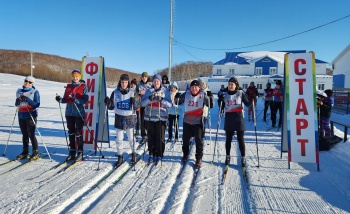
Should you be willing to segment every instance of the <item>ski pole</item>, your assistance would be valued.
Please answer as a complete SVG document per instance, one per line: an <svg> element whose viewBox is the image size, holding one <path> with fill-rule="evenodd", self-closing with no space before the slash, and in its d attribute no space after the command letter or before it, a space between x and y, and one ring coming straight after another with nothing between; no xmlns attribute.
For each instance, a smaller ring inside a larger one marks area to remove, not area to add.
<svg viewBox="0 0 350 214"><path fill-rule="evenodd" d="M208 114L208 120L209 134L210 142L212 142L211 133L211 120L210 107L210 103L209 101ZM206 144L209 145L209 143Z"/></svg>
<svg viewBox="0 0 350 214"><path fill-rule="evenodd" d="M257 136L256 123L255 110L255 106L254 99L252 99L253 111L253 117L255 130L256 144L257 155L258 165L257 167L259 167L259 158L258 145Z"/></svg>
<svg viewBox="0 0 350 214"><path fill-rule="evenodd" d="M81 118L84 122L84 124L91 136L93 140L94 142L95 140L95 144L99 150L100 154L102 159L104 159L104 155L102 155L102 152L100 147L98 146L96 138L94 138L91 131L85 122L83 117L78 107L77 106L77 105L74 101L73 103L77 110ZM69 95L70 98L73 96Z"/></svg>
<svg viewBox="0 0 350 214"><path fill-rule="evenodd" d="M105 105L104 116L104 117L103 123L104 125L106 121L107 109L107 105ZM100 158L101 160L102 152L101 153L102 146L102 140L101 142L100 153L99 157L98 166L97 170L99 170ZM102 134L102 139L104 135L104 126L103 124ZM97 145L97 142L96 143ZM96 156L96 153L95 154Z"/></svg>
<svg viewBox="0 0 350 214"><path fill-rule="evenodd" d="M65 126L63 118L63 116L61 107L61 103L59 102L58 101L61 116L63 126L66 140L68 150L69 152L69 145L66 132ZM56 95L57 96L58 96L57 92Z"/></svg>
<svg viewBox="0 0 350 214"><path fill-rule="evenodd" d="M218 132L220 126L221 120L221 113L222 101L220 104L218 116L218 121L216 135L215 139L214 150L212 163L213 165L215 155L217 142Z"/></svg>
<svg viewBox="0 0 350 214"><path fill-rule="evenodd" d="M14 123L18 110L19 106L16 106L16 109L12 124L9 135L6 145L5 149L4 150L3 156L6 156L6 152L9 141L12 131Z"/></svg>
<svg viewBox="0 0 350 214"><path fill-rule="evenodd" d="M177 99L177 101L175 105L176 105L175 108L175 116L174 131L174 142L172 146L172 159L174 155L174 153L175 148L174 147L176 143L176 139L177 139L178 141L179 133L178 118L178 105L179 99ZM176 138L176 134L177 134L177 138Z"/></svg>
<svg viewBox="0 0 350 214"><path fill-rule="evenodd" d="M51 162L52 162L52 159L48 150L46 146L45 142L44 142L39 130L37 127L37 124L34 119L31 113L30 112L30 111L27 105L26 106L27 110L31 118L38 133L44 146L47 153L49 157Z"/></svg>

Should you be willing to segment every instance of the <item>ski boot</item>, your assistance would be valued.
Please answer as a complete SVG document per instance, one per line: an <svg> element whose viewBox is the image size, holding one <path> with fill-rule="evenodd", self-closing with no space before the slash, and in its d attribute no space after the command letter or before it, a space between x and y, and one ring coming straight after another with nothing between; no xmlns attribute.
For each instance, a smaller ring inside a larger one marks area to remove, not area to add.
<svg viewBox="0 0 350 214"><path fill-rule="evenodd" d="M246 167L246 161L245 157L242 157L241 160L242 167Z"/></svg>
<svg viewBox="0 0 350 214"><path fill-rule="evenodd" d="M131 156L131 162L129 163L134 164L135 164L137 160L137 156L136 153L132 153Z"/></svg>
<svg viewBox="0 0 350 214"><path fill-rule="evenodd" d="M40 158L39 153L39 151L37 150L33 150L33 152L29 159L29 161L33 161L39 159Z"/></svg>
<svg viewBox="0 0 350 214"><path fill-rule="evenodd" d="M156 165L161 161L161 157L156 157L155 160L155 165Z"/></svg>
<svg viewBox="0 0 350 214"><path fill-rule="evenodd" d="M118 159L114 166L116 168L118 168L123 162L123 156L121 155L116 156L118 157Z"/></svg>
<svg viewBox="0 0 350 214"><path fill-rule="evenodd" d="M24 159L29 158L29 153L28 149L24 148L21 154L19 154L16 158L16 160L20 160Z"/></svg>
<svg viewBox="0 0 350 214"><path fill-rule="evenodd" d="M74 149L70 149L68 157L66 158L66 162L70 161L75 160L76 152L76 150Z"/></svg>
<svg viewBox="0 0 350 214"><path fill-rule="evenodd" d="M225 165L229 165L230 163L230 155L226 155Z"/></svg>
<svg viewBox="0 0 350 214"><path fill-rule="evenodd" d="M202 159L201 160L200 158L196 160L195 166L198 168L200 168L201 167Z"/></svg>
<svg viewBox="0 0 350 214"><path fill-rule="evenodd" d="M83 151L82 150L78 150L78 151L77 155L75 159L76 162L83 161Z"/></svg>
<svg viewBox="0 0 350 214"><path fill-rule="evenodd" d="M184 162L188 161L188 155L183 155L182 160L182 162Z"/></svg>

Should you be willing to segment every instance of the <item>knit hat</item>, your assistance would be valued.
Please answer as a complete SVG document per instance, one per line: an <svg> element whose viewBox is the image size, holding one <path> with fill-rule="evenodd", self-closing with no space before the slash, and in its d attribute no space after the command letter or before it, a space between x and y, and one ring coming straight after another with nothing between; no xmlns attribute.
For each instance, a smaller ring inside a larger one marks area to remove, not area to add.
<svg viewBox="0 0 350 214"><path fill-rule="evenodd" d="M178 89L178 84L176 82L172 82L170 86L170 88L172 87L176 87L174 88Z"/></svg>
<svg viewBox="0 0 350 214"><path fill-rule="evenodd" d="M120 77L120 81L129 81L129 76L126 74L122 74Z"/></svg>
<svg viewBox="0 0 350 214"><path fill-rule="evenodd" d="M266 86L271 86L271 84L269 83L267 83Z"/></svg>
<svg viewBox="0 0 350 214"><path fill-rule="evenodd" d="M235 84L237 89L240 87L240 86L237 79L233 77L231 77L228 82L231 82Z"/></svg>
<svg viewBox="0 0 350 214"><path fill-rule="evenodd" d="M160 75L159 74L155 74L152 79L152 83L155 79L158 79L161 83L162 81L162 79Z"/></svg>
<svg viewBox="0 0 350 214"><path fill-rule="evenodd" d="M256 86L255 85L254 81L253 80L251 83L250 81L250 85Z"/></svg>
<svg viewBox="0 0 350 214"><path fill-rule="evenodd" d="M200 89L203 90L207 88L207 86L204 80L200 78L198 78L199 83L200 85Z"/></svg>
<svg viewBox="0 0 350 214"><path fill-rule="evenodd" d="M330 89L328 89L324 91L327 95L327 97L331 97L333 95L333 91Z"/></svg>
<svg viewBox="0 0 350 214"><path fill-rule="evenodd" d="M320 90L317 90L316 92L317 96L322 97L322 98L327 97L327 94L324 92Z"/></svg>
<svg viewBox="0 0 350 214"><path fill-rule="evenodd" d="M25 81L28 81L34 83L35 82L35 78L32 76L27 76L25 79Z"/></svg>
<svg viewBox="0 0 350 214"><path fill-rule="evenodd" d="M131 82L131 84L137 85L137 80L134 78Z"/></svg>
<svg viewBox="0 0 350 214"><path fill-rule="evenodd" d="M275 81L277 85L282 85L282 81L281 80L277 80Z"/></svg>
<svg viewBox="0 0 350 214"><path fill-rule="evenodd" d="M190 85L191 86L196 86L200 87L200 84L198 80L193 80Z"/></svg>
<svg viewBox="0 0 350 214"><path fill-rule="evenodd" d="M143 72L141 76L144 77L148 77L149 76L147 72Z"/></svg>
<svg viewBox="0 0 350 214"><path fill-rule="evenodd" d="M71 72L72 78L73 76L77 76L81 77L81 74L80 70L76 69L75 69Z"/></svg>
<svg viewBox="0 0 350 214"><path fill-rule="evenodd" d="M163 75L162 80L167 80L168 82L168 76L167 75Z"/></svg>

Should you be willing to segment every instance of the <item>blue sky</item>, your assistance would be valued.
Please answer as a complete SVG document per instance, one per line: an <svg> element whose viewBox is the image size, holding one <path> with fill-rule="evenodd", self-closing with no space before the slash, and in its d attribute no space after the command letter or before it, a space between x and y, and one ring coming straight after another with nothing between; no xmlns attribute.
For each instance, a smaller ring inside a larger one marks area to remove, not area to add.
<svg viewBox="0 0 350 214"><path fill-rule="evenodd" d="M28 50L80 60L87 53L91 56L104 56L106 67L112 67L138 73L146 71L152 74L158 70L168 67L169 55L170 0L105 0L101 1L85 0L30 0L0 0L1 5L0 10L0 49L23 50ZM317 59L330 62L350 43L350 17L300 35L268 44L247 48L241 48L282 38L305 31L341 18L350 15L350 2L346 0L329 1L325 0L295 0L291 1L273 0L247 0L243 1L233 0L177 0L174 7L173 42L172 66L188 61L202 61L215 62L224 58L225 52L236 51L249 51L300 50L315 51Z"/></svg>

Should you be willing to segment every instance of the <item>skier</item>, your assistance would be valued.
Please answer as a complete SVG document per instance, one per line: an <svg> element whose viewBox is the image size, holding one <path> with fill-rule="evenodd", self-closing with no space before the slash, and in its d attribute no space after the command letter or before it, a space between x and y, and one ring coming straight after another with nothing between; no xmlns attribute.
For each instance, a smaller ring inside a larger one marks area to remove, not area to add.
<svg viewBox="0 0 350 214"><path fill-rule="evenodd" d="M245 124L243 116L243 104L248 107L253 104L252 103L239 85L239 84L236 78L230 78L228 82L228 91L222 96L220 101L226 103L224 108L225 112L225 119L224 128L226 136L226 156L225 165L228 165L230 162L230 156L231 144L234 133L237 132L237 139L241 155L241 163L244 168L245 166L245 153L244 132L246 129Z"/></svg>
<svg viewBox="0 0 350 214"><path fill-rule="evenodd" d="M115 121L114 125L116 129L116 140L118 159L114 167L119 167L123 162L123 156L121 150L123 140L124 132L125 130L127 135L131 151L131 164L136 163L136 154L135 149L133 143L133 134L135 122L134 110L138 108L136 100L138 99L136 91L132 88L127 74L122 74L120 77L117 88L111 94L110 98L107 96L104 101L107 106L109 110L115 110Z"/></svg>
<svg viewBox="0 0 350 214"><path fill-rule="evenodd" d="M76 69L71 72L72 78L71 84L67 84L65 92L62 99L58 94L55 98L57 102L62 103L66 103L65 117L66 117L68 131L69 137L69 148L70 146L69 154L65 161L75 160L76 161L83 161L83 146L84 146L82 133L84 124L85 116L85 109L84 105L88 100L87 88L85 82L86 81L81 80L81 74L79 70ZM76 142L78 145L78 151L76 151Z"/></svg>
<svg viewBox="0 0 350 214"><path fill-rule="evenodd" d="M323 105L321 105L320 110L321 128L322 134L323 132L325 136L331 136L330 122L332 109L334 105L334 100L333 91L330 89L328 89L324 91L326 93L327 97L323 99Z"/></svg>
<svg viewBox="0 0 350 214"><path fill-rule="evenodd" d="M276 85L274 89L273 90L273 109L271 113L272 127L275 127L276 121L276 116L278 110L279 112L279 127L283 126L282 125L282 112L283 94L283 86L281 80L276 80Z"/></svg>
<svg viewBox="0 0 350 214"><path fill-rule="evenodd" d="M251 101L253 99L254 99L254 103L256 107L258 92L258 91L256 87L255 88L255 84L253 80L250 84L251 85L247 88L246 93L248 95L248 99ZM253 106L249 106L248 109L248 121L252 120L251 119L251 115L253 114Z"/></svg>
<svg viewBox="0 0 350 214"><path fill-rule="evenodd" d="M204 80L200 78L198 78L198 80L200 84L200 90L204 91L208 96L210 99L210 103L213 103L214 105L214 98L210 90L207 86ZM205 143L205 131L207 119L209 112L209 108L206 106L204 106L203 109L203 127L202 136L202 140L203 146ZM213 108L215 106L210 106L210 108Z"/></svg>
<svg viewBox="0 0 350 214"><path fill-rule="evenodd" d="M200 90L200 84L198 80L193 80L190 85L190 89L180 95L180 97L178 93L174 100L180 104L185 103L184 109L183 128L183 144L182 148L183 154L182 161L184 162L188 160L189 150L189 143L192 136L194 136L196 145L196 164L195 162L196 167L201 167L203 152L202 136L203 128L203 123L202 119L203 115L203 110L204 106L213 108L213 103L209 96L212 96L210 90L206 95L205 92Z"/></svg>
<svg viewBox="0 0 350 214"><path fill-rule="evenodd" d="M268 108L270 107L270 115L273 108L273 88L272 90L271 85L272 84L268 83L267 82L266 87L264 90L264 100L265 98L264 107L264 114L263 121L266 122L266 116Z"/></svg>
<svg viewBox="0 0 350 214"><path fill-rule="evenodd" d="M175 128L174 132L175 132L174 138L175 136L175 142L179 141L178 140L178 133L179 111L179 107L175 101L175 95L180 92L178 92L178 85L176 82L172 82L170 86L170 95L172 103L172 105L168 110L168 138L167 142L169 142L172 140L173 136L172 129L173 131L173 124Z"/></svg>
<svg viewBox="0 0 350 214"><path fill-rule="evenodd" d="M18 160L28 158L31 162L31 160L35 160L39 158L38 144L37 140L35 136L35 132L37 120L38 113L36 109L40 106L40 96L39 92L33 85L35 81L35 77L29 76L25 78L23 86L16 91L16 99L15 104L18 108L18 116L19 124L22 135L22 140L23 146L22 153L15 158ZM32 154L29 158L29 140L30 139L32 146ZM33 119L35 122L34 124Z"/></svg>
<svg viewBox="0 0 350 214"><path fill-rule="evenodd" d="M141 80L138 84L138 88L139 90L138 94L140 98L142 98L147 90L148 88L149 90L150 86L148 83L148 74L147 72L143 72L141 76ZM140 109L140 117L141 125L140 123L141 135L142 140L141 138L140 144L144 144L147 140L147 136L144 119L145 115L145 107L141 106Z"/></svg>
<svg viewBox="0 0 350 214"><path fill-rule="evenodd" d="M169 83L168 76L167 75L163 75L162 78L162 86L166 88L167 89L169 89L170 81Z"/></svg>
<svg viewBox="0 0 350 214"><path fill-rule="evenodd" d="M162 80L160 74L155 74L152 79L153 84L145 93L141 100L141 105L145 107L145 111L144 118L147 128L148 145L149 157L149 163L155 161L156 165L160 161L163 155L165 148L165 134L166 122L168 119L168 113L167 108L171 107L172 104L169 91L164 87L162 86L161 82Z"/></svg>

